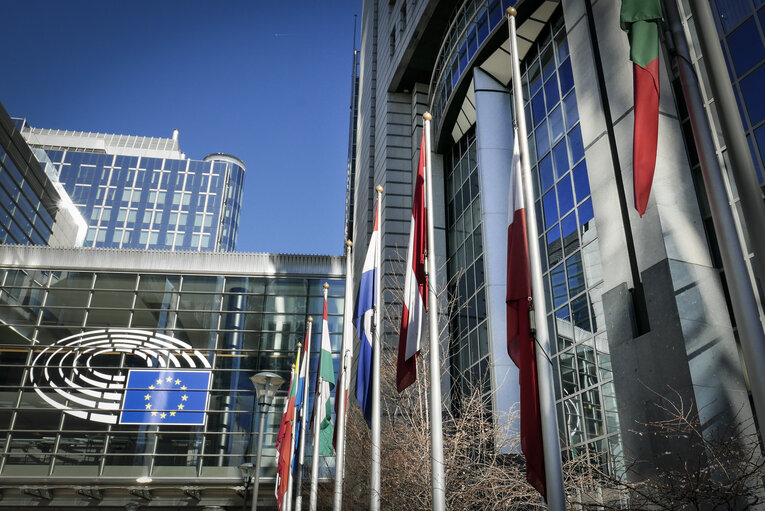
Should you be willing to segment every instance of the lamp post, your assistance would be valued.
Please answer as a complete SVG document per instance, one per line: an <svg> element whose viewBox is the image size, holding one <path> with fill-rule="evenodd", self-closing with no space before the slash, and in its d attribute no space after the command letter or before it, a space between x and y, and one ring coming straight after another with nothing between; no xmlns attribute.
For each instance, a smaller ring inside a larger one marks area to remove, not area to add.
<svg viewBox="0 0 765 511"><path fill-rule="evenodd" d="M271 372L262 372L255 375L250 378L255 388L256 393L260 410L260 417L258 443L256 454L256 461L253 476L253 486L252 511L256 511L259 485L263 440L263 432L265 421L265 416L278 388L284 383L284 379L280 376Z"/></svg>
<svg viewBox="0 0 765 511"><path fill-rule="evenodd" d="M254 473L254 468L252 464L248 462L240 465L239 468L244 485L244 494L242 507L242 511L246 511L246 503L248 496L248 491L251 480Z"/></svg>

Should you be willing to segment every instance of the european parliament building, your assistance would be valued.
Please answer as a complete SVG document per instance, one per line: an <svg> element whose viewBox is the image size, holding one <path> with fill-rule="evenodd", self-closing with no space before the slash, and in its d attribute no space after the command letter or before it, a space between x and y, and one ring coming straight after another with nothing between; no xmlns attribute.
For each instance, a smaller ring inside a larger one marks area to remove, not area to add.
<svg viewBox="0 0 765 511"><path fill-rule="evenodd" d="M432 113L434 211L439 273L438 284L456 313L441 315L448 329L441 346L449 367L443 393L454 398L470 383L481 382L498 418L518 401L518 374L507 353L505 319L508 179L513 147L513 105L506 7L516 6L523 91L534 192L533 201L525 204L536 209L551 346L558 425L564 458L587 453L599 459L602 470L618 476L625 473L624 458L648 460L646 471L668 463L675 448L669 440L635 434L636 426L661 417L657 403L680 397L691 413L698 412L705 435L730 424L751 425L752 411L718 248L677 71L664 44L660 55L661 83L658 158L648 211L641 219L632 205L633 84L627 37L620 27L620 1L596 0L364 0L362 12L353 224L354 245L364 247L371 233L375 185L383 185L381 238L383 244L384 300L393 303L403 274L423 113ZM765 68L765 8L760 0L717 0L710 3L761 185L765 142L763 88ZM729 171L728 156L699 46L692 44L691 57L711 122L719 162ZM727 173L724 178L745 254L749 254L735 181ZM687 2L677 2L690 41L698 41ZM396 317L386 325L387 345L397 346ZM361 268L363 251L356 251L354 268Z"/></svg>
<svg viewBox="0 0 765 511"><path fill-rule="evenodd" d="M94 247L213 251L231 251L235 249L245 173L245 164L235 156L219 153L210 154L201 160L190 159L180 150L178 129L169 138L133 136L38 128L30 126L26 119L16 119L18 129L39 160L50 166L89 224L83 245Z"/></svg>
<svg viewBox="0 0 765 511"><path fill-rule="evenodd" d="M240 465L253 462L259 440L258 421L265 412L263 463L258 501L262 509L274 509L273 483L276 470L275 444L287 388L285 383L268 410L257 405L251 376L267 370L288 380L299 342L304 342L308 317L322 317L324 283L328 283L329 334L335 352L341 348L345 261L339 256L222 253L234 248L245 165L228 155L213 155L198 163L177 152L177 138L159 139L34 129L0 111L0 362L0 509L43 508L62 510L94 506L100 509L228 509L241 507L247 494ZM315 322L312 342L317 360L322 321ZM327 478L333 459L322 460L320 478Z"/></svg>
<svg viewBox="0 0 765 511"><path fill-rule="evenodd" d="M341 348L345 260L339 256L317 256L4 246L0 252L0 508L46 507L52 509L100 508L105 509L232 509L241 507L244 485L239 465L255 460L259 414L250 377L261 371L275 372L288 380L299 342L304 341L308 317L322 317L324 282L329 282L328 303L330 337L335 353ZM266 416L259 502L264 510L274 507L273 480L276 469L275 446L286 390L285 383ZM322 321L315 321L312 342L318 355Z"/></svg>

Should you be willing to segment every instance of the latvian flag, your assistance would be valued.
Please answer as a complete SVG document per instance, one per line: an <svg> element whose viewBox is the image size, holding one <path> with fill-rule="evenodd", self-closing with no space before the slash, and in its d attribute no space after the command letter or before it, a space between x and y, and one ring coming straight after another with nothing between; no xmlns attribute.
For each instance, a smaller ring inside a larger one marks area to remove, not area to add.
<svg viewBox="0 0 765 511"><path fill-rule="evenodd" d="M371 393L372 381L372 367L373 331L374 313L377 295L377 275L380 267L378 246L380 242L379 230L379 200L375 210L375 216L373 230L363 265L357 298L353 318L360 342L357 369L356 388L355 392L368 426L371 427L371 415L372 397Z"/></svg>
<svg viewBox="0 0 765 511"><path fill-rule="evenodd" d="M396 381L398 391L401 392L416 380L416 357L420 350L421 345L422 321L427 304L427 280L425 268L425 253L427 246L427 228L424 195L425 141L425 130L423 130L420 151L419 165L414 190L412 217L407 257L407 263L404 290L404 299L400 331Z"/></svg>
<svg viewBox="0 0 765 511"><path fill-rule="evenodd" d="M531 290L525 212L522 193L520 155L517 130L516 130L512 165L510 173L510 182L508 212L507 271L507 347L509 355L519 370L521 421L521 447L526 460L527 481L544 496L546 495L540 407L537 383L537 374L534 343L530 329Z"/></svg>

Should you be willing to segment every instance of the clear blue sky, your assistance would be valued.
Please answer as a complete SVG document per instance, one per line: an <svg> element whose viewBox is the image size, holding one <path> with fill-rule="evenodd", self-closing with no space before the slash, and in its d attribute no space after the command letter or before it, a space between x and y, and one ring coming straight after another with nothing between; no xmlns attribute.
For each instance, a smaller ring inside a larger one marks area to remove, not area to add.
<svg viewBox="0 0 765 511"><path fill-rule="evenodd" d="M230 153L248 165L237 250L243 251L332 254L342 253L354 14L361 14L361 0L247 0L233 1L161 0L95 1L29 0L4 3L0 44L4 53L0 100L12 116L25 117L34 127L167 137L179 128L181 148L189 158L199 159L212 152Z"/></svg>

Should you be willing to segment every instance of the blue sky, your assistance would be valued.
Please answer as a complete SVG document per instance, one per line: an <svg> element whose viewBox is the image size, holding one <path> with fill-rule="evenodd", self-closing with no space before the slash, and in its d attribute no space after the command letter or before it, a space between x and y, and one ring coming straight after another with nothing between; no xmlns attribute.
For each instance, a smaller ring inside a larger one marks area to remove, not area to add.
<svg viewBox="0 0 765 511"><path fill-rule="evenodd" d="M25 117L34 127L167 137L178 128L181 148L193 160L218 151L233 154L246 162L247 172L237 251L336 254L342 253L354 14L361 14L361 0L241 1L152 0L112 1L81 0L5 2L0 40L3 50L3 79L0 85L0 100L12 116Z"/></svg>

